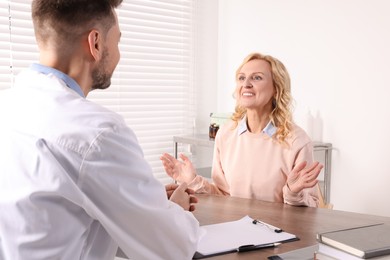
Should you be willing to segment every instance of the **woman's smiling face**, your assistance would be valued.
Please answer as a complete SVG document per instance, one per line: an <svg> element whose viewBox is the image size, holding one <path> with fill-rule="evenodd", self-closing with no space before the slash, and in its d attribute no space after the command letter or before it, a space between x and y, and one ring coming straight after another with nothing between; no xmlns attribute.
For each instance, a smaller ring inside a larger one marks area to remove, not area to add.
<svg viewBox="0 0 390 260"><path fill-rule="evenodd" d="M272 100L275 93L275 87L274 89L272 74L270 65L266 60L255 59L250 61L243 65L237 76L236 80L237 86L236 92L238 103L242 108L250 109L266 111L270 113L272 110Z"/></svg>

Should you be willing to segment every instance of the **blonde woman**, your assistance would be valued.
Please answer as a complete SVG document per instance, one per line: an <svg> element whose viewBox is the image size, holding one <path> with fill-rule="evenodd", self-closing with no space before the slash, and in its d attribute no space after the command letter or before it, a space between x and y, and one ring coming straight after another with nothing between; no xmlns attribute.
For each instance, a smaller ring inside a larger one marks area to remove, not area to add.
<svg viewBox="0 0 390 260"><path fill-rule="evenodd" d="M215 141L212 170L212 183L203 177L196 174L196 170L188 158L181 154L180 161L168 154L163 154L161 158L167 174L180 183L185 182L198 193L207 193L228 195L237 197L250 198L274 202L283 202L293 205L318 207L317 178L323 166L317 162L313 162L313 150L311 140L305 132L292 121L291 104L290 77L284 65L274 57L257 53L252 53L246 57L236 71L236 88L234 94L236 101L235 112L229 122L224 125L218 132Z"/></svg>

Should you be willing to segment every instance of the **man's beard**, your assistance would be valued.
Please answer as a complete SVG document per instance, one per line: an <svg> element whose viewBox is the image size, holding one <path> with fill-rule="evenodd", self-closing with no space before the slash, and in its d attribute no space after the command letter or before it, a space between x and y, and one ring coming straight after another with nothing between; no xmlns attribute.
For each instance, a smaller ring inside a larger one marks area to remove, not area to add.
<svg viewBox="0 0 390 260"><path fill-rule="evenodd" d="M105 89L109 87L111 85L111 81L112 73L110 73L106 72L107 62L107 58L108 54L107 49L105 49L102 58L100 62L96 68L92 73L92 81L93 79L92 86L92 90L99 89Z"/></svg>

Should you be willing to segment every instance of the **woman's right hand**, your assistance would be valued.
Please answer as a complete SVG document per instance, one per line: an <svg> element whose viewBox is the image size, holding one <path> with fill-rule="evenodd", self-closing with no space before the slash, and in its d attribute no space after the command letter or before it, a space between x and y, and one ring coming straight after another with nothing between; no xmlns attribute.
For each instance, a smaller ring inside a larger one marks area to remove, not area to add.
<svg viewBox="0 0 390 260"><path fill-rule="evenodd" d="M192 163L189 159L188 157L183 154L178 155L180 156L181 161L166 153L164 153L160 158L167 174L175 180L179 182L180 183L186 182L188 185L196 176L196 171Z"/></svg>

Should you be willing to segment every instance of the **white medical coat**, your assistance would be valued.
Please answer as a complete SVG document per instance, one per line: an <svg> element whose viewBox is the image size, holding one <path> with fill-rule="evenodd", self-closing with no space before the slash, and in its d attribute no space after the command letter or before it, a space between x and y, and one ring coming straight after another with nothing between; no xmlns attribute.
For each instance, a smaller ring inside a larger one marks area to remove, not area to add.
<svg viewBox="0 0 390 260"><path fill-rule="evenodd" d="M67 87L64 82L52 74L46 75L30 69L21 73L17 78L14 87L0 92L0 259L14 260L23 259L65 259L103 260L114 258L118 245L132 259L191 259L196 249L199 231L199 224L192 214L167 199L164 186L155 179L133 132L126 126L122 117L82 97L73 90Z"/></svg>

